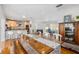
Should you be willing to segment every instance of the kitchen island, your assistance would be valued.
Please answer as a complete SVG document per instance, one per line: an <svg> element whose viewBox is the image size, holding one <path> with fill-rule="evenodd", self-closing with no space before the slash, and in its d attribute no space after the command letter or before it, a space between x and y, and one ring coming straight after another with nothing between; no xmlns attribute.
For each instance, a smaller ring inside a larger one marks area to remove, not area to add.
<svg viewBox="0 0 79 59"><path fill-rule="evenodd" d="M41 37L36 36L38 35L30 34L26 34L28 35L24 35L22 36L24 37L19 40L21 44L24 48L27 52L28 51L29 54L59 54L60 52L60 48L61 48L60 44L53 41L47 40Z"/></svg>

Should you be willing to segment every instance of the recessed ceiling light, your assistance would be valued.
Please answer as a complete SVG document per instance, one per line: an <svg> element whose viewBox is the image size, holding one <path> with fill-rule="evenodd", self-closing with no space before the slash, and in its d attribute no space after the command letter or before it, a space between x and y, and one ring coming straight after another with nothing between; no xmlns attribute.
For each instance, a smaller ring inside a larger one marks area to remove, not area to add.
<svg viewBox="0 0 79 59"><path fill-rule="evenodd" d="M22 18L26 18L26 16L22 16Z"/></svg>
<svg viewBox="0 0 79 59"><path fill-rule="evenodd" d="M49 27L45 27L46 31L48 28Z"/></svg>
<svg viewBox="0 0 79 59"><path fill-rule="evenodd" d="M32 21L30 21L30 24L32 24Z"/></svg>

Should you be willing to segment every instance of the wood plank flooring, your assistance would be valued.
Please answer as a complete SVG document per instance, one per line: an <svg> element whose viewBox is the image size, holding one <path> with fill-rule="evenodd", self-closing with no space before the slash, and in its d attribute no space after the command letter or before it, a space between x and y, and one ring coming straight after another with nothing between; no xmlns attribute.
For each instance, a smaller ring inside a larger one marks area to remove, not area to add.
<svg viewBox="0 0 79 59"><path fill-rule="evenodd" d="M27 53L24 49L20 44L18 40L7 40L7 41L5 41L5 43L4 43L4 48L2 49L1 54L12 54L11 52L13 52L13 54L27 54ZM11 47L13 47L12 49L13 49L13 51L11 51ZM13 46L14 46L14 47Z"/></svg>
<svg viewBox="0 0 79 59"><path fill-rule="evenodd" d="M76 53L70 50L63 48L61 48L61 54L76 54Z"/></svg>
<svg viewBox="0 0 79 59"><path fill-rule="evenodd" d="M15 41L14 42L15 46L14 51L15 49L15 54L27 54L27 53L24 48L23 48L18 40L17 40Z"/></svg>
<svg viewBox="0 0 79 59"><path fill-rule="evenodd" d="M10 54L10 49L13 45L13 41L11 40L6 40L3 44L4 48L2 50L1 54Z"/></svg>
<svg viewBox="0 0 79 59"><path fill-rule="evenodd" d="M2 50L1 54L29 54L27 52L20 43L18 39L14 40L6 40L4 44L4 48ZM27 39L26 42L28 43L34 48L32 49L34 49L41 54L43 54L41 53L47 54L53 51L53 48L52 48L41 43L33 39L32 39L27 42Z"/></svg>

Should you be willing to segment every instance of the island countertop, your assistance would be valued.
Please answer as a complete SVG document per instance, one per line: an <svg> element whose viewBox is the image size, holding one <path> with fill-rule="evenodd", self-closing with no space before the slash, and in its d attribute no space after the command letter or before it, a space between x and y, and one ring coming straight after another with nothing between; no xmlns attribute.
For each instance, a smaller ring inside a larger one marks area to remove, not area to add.
<svg viewBox="0 0 79 59"><path fill-rule="evenodd" d="M28 34L27 36L31 37L40 42L52 48L56 48L56 47L60 46L60 44L56 42L45 39L41 37L36 36L38 35Z"/></svg>
<svg viewBox="0 0 79 59"><path fill-rule="evenodd" d="M43 51L41 50L43 48L44 51L46 51L47 54L49 51L51 51L50 53L53 54L53 53L60 53L60 44L57 43L52 41L54 41L47 40L43 38L38 37L37 35L34 35L34 34L27 34L23 36L27 37L28 39L23 40L24 42L22 43L22 41L20 41L24 48L27 50L28 50L28 53L34 53L34 54L38 54L38 52ZM47 47L49 50L44 50ZM27 44L29 45L26 47ZM34 42L37 42L37 43L34 43ZM51 51L51 49L54 49ZM30 49L28 49L30 47ZM38 48L41 48L41 49ZM32 42L30 43L30 42ZM26 44L26 43L28 43ZM28 37L29 37L29 38ZM24 43L25 43L25 44ZM43 45L43 46L42 45ZM41 48L42 47L42 48ZM36 50L36 51L35 51Z"/></svg>

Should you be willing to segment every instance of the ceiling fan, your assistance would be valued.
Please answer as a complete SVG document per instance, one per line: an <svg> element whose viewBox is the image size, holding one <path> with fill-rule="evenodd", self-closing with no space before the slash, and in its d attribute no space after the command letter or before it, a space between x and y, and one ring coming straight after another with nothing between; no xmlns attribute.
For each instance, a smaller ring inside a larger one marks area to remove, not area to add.
<svg viewBox="0 0 79 59"><path fill-rule="evenodd" d="M56 7L58 8L59 7L63 6L63 4L58 4Z"/></svg>

